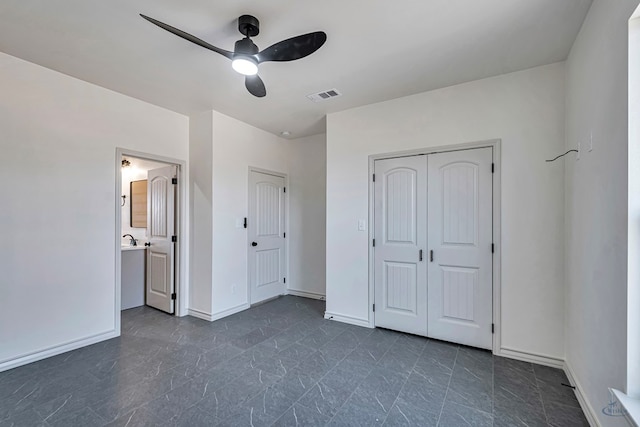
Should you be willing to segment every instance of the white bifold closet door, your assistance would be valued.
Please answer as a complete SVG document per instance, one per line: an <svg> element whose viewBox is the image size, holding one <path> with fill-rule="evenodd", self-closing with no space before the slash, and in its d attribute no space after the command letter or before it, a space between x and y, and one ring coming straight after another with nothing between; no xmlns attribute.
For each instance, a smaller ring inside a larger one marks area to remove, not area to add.
<svg viewBox="0 0 640 427"><path fill-rule="evenodd" d="M375 161L375 249L375 322L376 326L427 336L427 266L424 258L427 241L427 168L426 155Z"/></svg>
<svg viewBox="0 0 640 427"><path fill-rule="evenodd" d="M375 245L374 249L375 325L477 347L491 349L492 342L492 148L483 148L375 161Z"/></svg>
<svg viewBox="0 0 640 427"><path fill-rule="evenodd" d="M429 196L428 221L428 242L431 253L428 271L428 336L435 338L487 349L492 347L492 174L492 148L481 148L428 155Z"/></svg>

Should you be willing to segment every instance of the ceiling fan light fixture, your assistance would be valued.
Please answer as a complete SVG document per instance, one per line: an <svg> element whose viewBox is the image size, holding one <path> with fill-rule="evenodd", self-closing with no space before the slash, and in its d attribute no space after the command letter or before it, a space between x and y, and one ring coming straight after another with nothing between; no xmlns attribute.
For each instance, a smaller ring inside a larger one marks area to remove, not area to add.
<svg viewBox="0 0 640 427"><path fill-rule="evenodd" d="M141 17L153 24L183 39L219 54L232 61L232 68L237 72L245 76L245 88L254 96L260 98L266 96L266 89L263 81L258 75L258 64L266 61L285 62L301 59L315 52L325 43L327 38L326 33L318 31L289 38L276 43L261 51L250 38L259 35L259 20L252 15L243 15L238 18L238 31L246 37L236 42L234 51L229 51L217 47L193 35L140 13Z"/></svg>
<svg viewBox="0 0 640 427"><path fill-rule="evenodd" d="M233 59L232 64L232 68L237 72L244 75L248 76L252 76L257 74L258 70L258 66L256 61L249 57L245 56L238 56Z"/></svg>

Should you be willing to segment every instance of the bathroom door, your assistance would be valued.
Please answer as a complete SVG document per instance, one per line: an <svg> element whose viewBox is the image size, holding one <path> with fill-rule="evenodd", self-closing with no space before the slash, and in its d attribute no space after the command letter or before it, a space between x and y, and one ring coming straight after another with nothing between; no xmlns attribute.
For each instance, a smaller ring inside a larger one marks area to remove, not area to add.
<svg viewBox="0 0 640 427"><path fill-rule="evenodd" d="M174 313L175 289L174 267L175 245L174 241L175 219L175 198L176 186L173 182L177 172L175 166L169 166L148 171L148 208L147 213L148 217L147 226L148 245L147 250L146 305L150 306L169 313Z"/></svg>

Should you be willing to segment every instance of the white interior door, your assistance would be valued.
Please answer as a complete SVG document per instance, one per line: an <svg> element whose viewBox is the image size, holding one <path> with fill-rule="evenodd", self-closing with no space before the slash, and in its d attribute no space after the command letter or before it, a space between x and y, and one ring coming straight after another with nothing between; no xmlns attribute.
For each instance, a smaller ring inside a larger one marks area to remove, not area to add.
<svg viewBox="0 0 640 427"><path fill-rule="evenodd" d="M284 194L285 182L283 177L254 171L250 171L249 184L249 220L248 224L250 299L252 304L281 295L285 293L285 228L285 201Z"/></svg>
<svg viewBox="0 0 640 427"><path fill-rule="evenodd" d="M421 335L427 335L427 265L425 257L427 238L427 156L413 156L403 158L379 160L375 161L375 205L374 209L375 263L374 281L375 293L375 325Z"/></svg>
<svg viewBox="0 0 640 427"><path fill-rule="evenodd" d="M428 265L428 336L435 338L488 349L492 346L492 147L435 154L428 156L429 249L433 254Z"/></svg>
<svg viewBox="0 0 640 427"><path fill-rule="evenodd" d="M173 240L175 225L175 186L171 180L176 177L176 166L168 166L148 171L148 205L147 236L149 240L149 245L146 250L147 254L146 304L153 307L169 313L174 313L174 295L175 290L174 267L174 245Z"/></svg>

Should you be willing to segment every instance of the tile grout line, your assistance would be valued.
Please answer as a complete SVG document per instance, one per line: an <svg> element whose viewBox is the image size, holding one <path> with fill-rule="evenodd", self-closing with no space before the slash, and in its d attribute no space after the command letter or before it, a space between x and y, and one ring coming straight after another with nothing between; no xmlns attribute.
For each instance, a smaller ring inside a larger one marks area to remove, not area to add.
<svg viewBox="0 0 640 427"><path fill-rule="evenodd" d="M254 394L249 397L246 401L248 401L254 398L260 394L265 392L276 385L277 384L283 379L286 374L286 372L279 380L267 387L267 389L261 391ZM290 347L296 344L298 344L304 347L311 348L299 343L299 341L300 341L306 338L310 335L310 333L306 333L303 337L296 341L288 347ZM297 401L298 400L294 401L292 405L288 408L276 418L276 421L297 403ZM296 322L280 332L282 333L288 330L301 323L303 322ZM266 340L264 340L259 343L258 342L244 351L248 351L254 347L255 347L259 345ZM322 345L325 345L332 341L342 334L345 331L341 332L326 343ZM293 368L297 367L302 361L298 362ZM279 354L279 351L278 353L270 356L275 356ZM316 353L320 349L315 349ZM280 334L276 334L274 337L278 335ZM283 349L281 351L285 350L287 349ZM306 310L302 310L300 311L304 311ZM324 375L323 377L320 378L324 378ZM318 382L320 381L319 379Z"/></svg>
<svg viewBox="0 0 640 427"><path fill-rule="evenodd" d="M547 412L545 406L544 400L542 397L542 393L539 386L538 377L535 370L535 367L532 363L532 370L534 374L535 384L536 390L539 397L545 418L546 423L551 426Z"/></svg>
<svg viewBox="0 0 640 427"><path fill-rule="evenodd" d="M329 421L326 425L329 425L335 418L339 413L340 411L344 406L351 398L359 387L361 385L359 384L358 386L354 388L354 389L349 396L337 410L336 413ZM396 339L389 347L376 363L374 366L377 366L380 360L382 360L390 350L393 345L399 338L399 335ZM368 377L373 370L374 369L372 369L367 376ZM365 380L367 378L365 377L361 382ZM355 351L356 349L352 350Z"/></svg>
<svg viewBox="0 0 640 427"><path fill-rule="evenodd" d="M253 348L258 346L262 343L268 339L273 337L270 337L266 339L255 344L248 348L243 350L238 354L222 361L213 367L217 367L222 364L230 361L248 352ZM268 385L267 389L257 392L254 394L250 394L244 402L247 402L260 394L265 392L275 384L273 384L269 386ZM295 325L295 324L287 328L281 331L280 333L284 332ZM196 406L204 399L201 399L192 406ZM217 416L203 409L203 411L213 416ZM229 380L224 384L228 384L234 380ZM306 334L302 339L306 338ZM209 350L210 351L216 350L215 349ZM193 381L193 377L192 379L189 381ZM209 351L204 351L206 353ZM296 324L299 323L301 322L297 322ZM298 342L296 341L294 344ZM276 383L280 381L278 380Z"/></svg>
<svg viewBox="0 0 640 427"><path fill-rule="evenodd" d="M274 422L269 425L274 425L278 420L298 403L302 397L306 395L310 391L317 386L320 382L333 368L333 367L317 380L310 389L302 394L298 399L294 400L292 404L287 409L277 416ZM323 346L329 343L334 340L345 332L343 331L335 337L328 341L327 343L323 344ZM345 357L338 362L338 364L351 353L350 351ZM312 409L304 405L300 404L302 406L308 409ZM317 352L319 351L319 347L316 351ZM306 336L303 338L302 339L306 338ZM304 345L305 344L299 344Z"/></svg>
<svg viewBox="0 0 640 427"><path fill-rule="evenodd" d="M392 410L403 391L420 358L425 351L429 343L429 339L425 337L426 343L410 370L409 374L403 384L398 393L398 394L391 405L386 417L382 424L384 425L391 414L391 410Z"/></svg>
<svg viewBox="0 0 640 427"><path fill-rule="evenodd" d="M285 414L298 403L305 408L313 410L314 409L309 407L301 403L299 403L302 398L316 386L320 387L319 384L322 380L324 378L339 364L347 358L352 352L356 350L357 346L349 352L328 371L314 384L312 388L304 393L296 400L292 404L289 408L288 408L281 414L276 419L271 425L273 425ZM332 339L323 345L328 344L337 338L345 332L346 332L346 327L345 330ZM332 417L329 422L334 418ZM319 352L319 349L315 350Z"/></svg>
<svg viewBox="0 0 640 427"><path fill-rule="evenodd" d="M441 409L436 425L437 427L440 423L441 417L445 406L448 393L453 376L455 367L456 367L458 355L460 350L459 346L457 347L456 348L456 354L452 368L451 373L448 384L447 385L447 390L446 390Z"/></svg>
<svg viewBox="0 0 640 427"><path fill-rule="evenodd" d="M477 408L479 407L472 406L466 403L454 402L455 405L464 407L468 409L486 414L492 417L494 417L493 416L492 412L488 412L482 409ZM494 402L492 400L492 409L493 407ZM461 346L457 347L461 349ZM492 366L493 364L493 358L492 360ZM492 391L493 389L493 384L492 386Z"/></svg>
<svg viewBox="0 0 640 427"><path fill-rule="evenodd" d="M261 393L265 393L271 388L281 381L284 377L284 375L280 379L266 388L266 389L249 396L245 401L245 403L256 397ZM240 354L242 354L266 341L266 339L258 343L257 343L247 349ZM274 423L290 409L295 405L296 401L292 406L288 408L281 414L277 417ZM293 345L292 343L289 347L299 343L299 341L304 339L308 337L311 333L308 333L303 337L299 339L301 340L295 341ZM281 331L281 333L293 327L295 325L303 322L296 322L296 323L285 329ZM299 362L293 367L296 367L301 363ZM329 342L338 337L337 336L330 340ZM299 311L307 311L302 309ZM225 420L220 420L221 423ZM276 334L276 336L278 335L280 334ZM305 345L299 344L303 346ZM280 353L278 352L276 355Z"/></svg>

